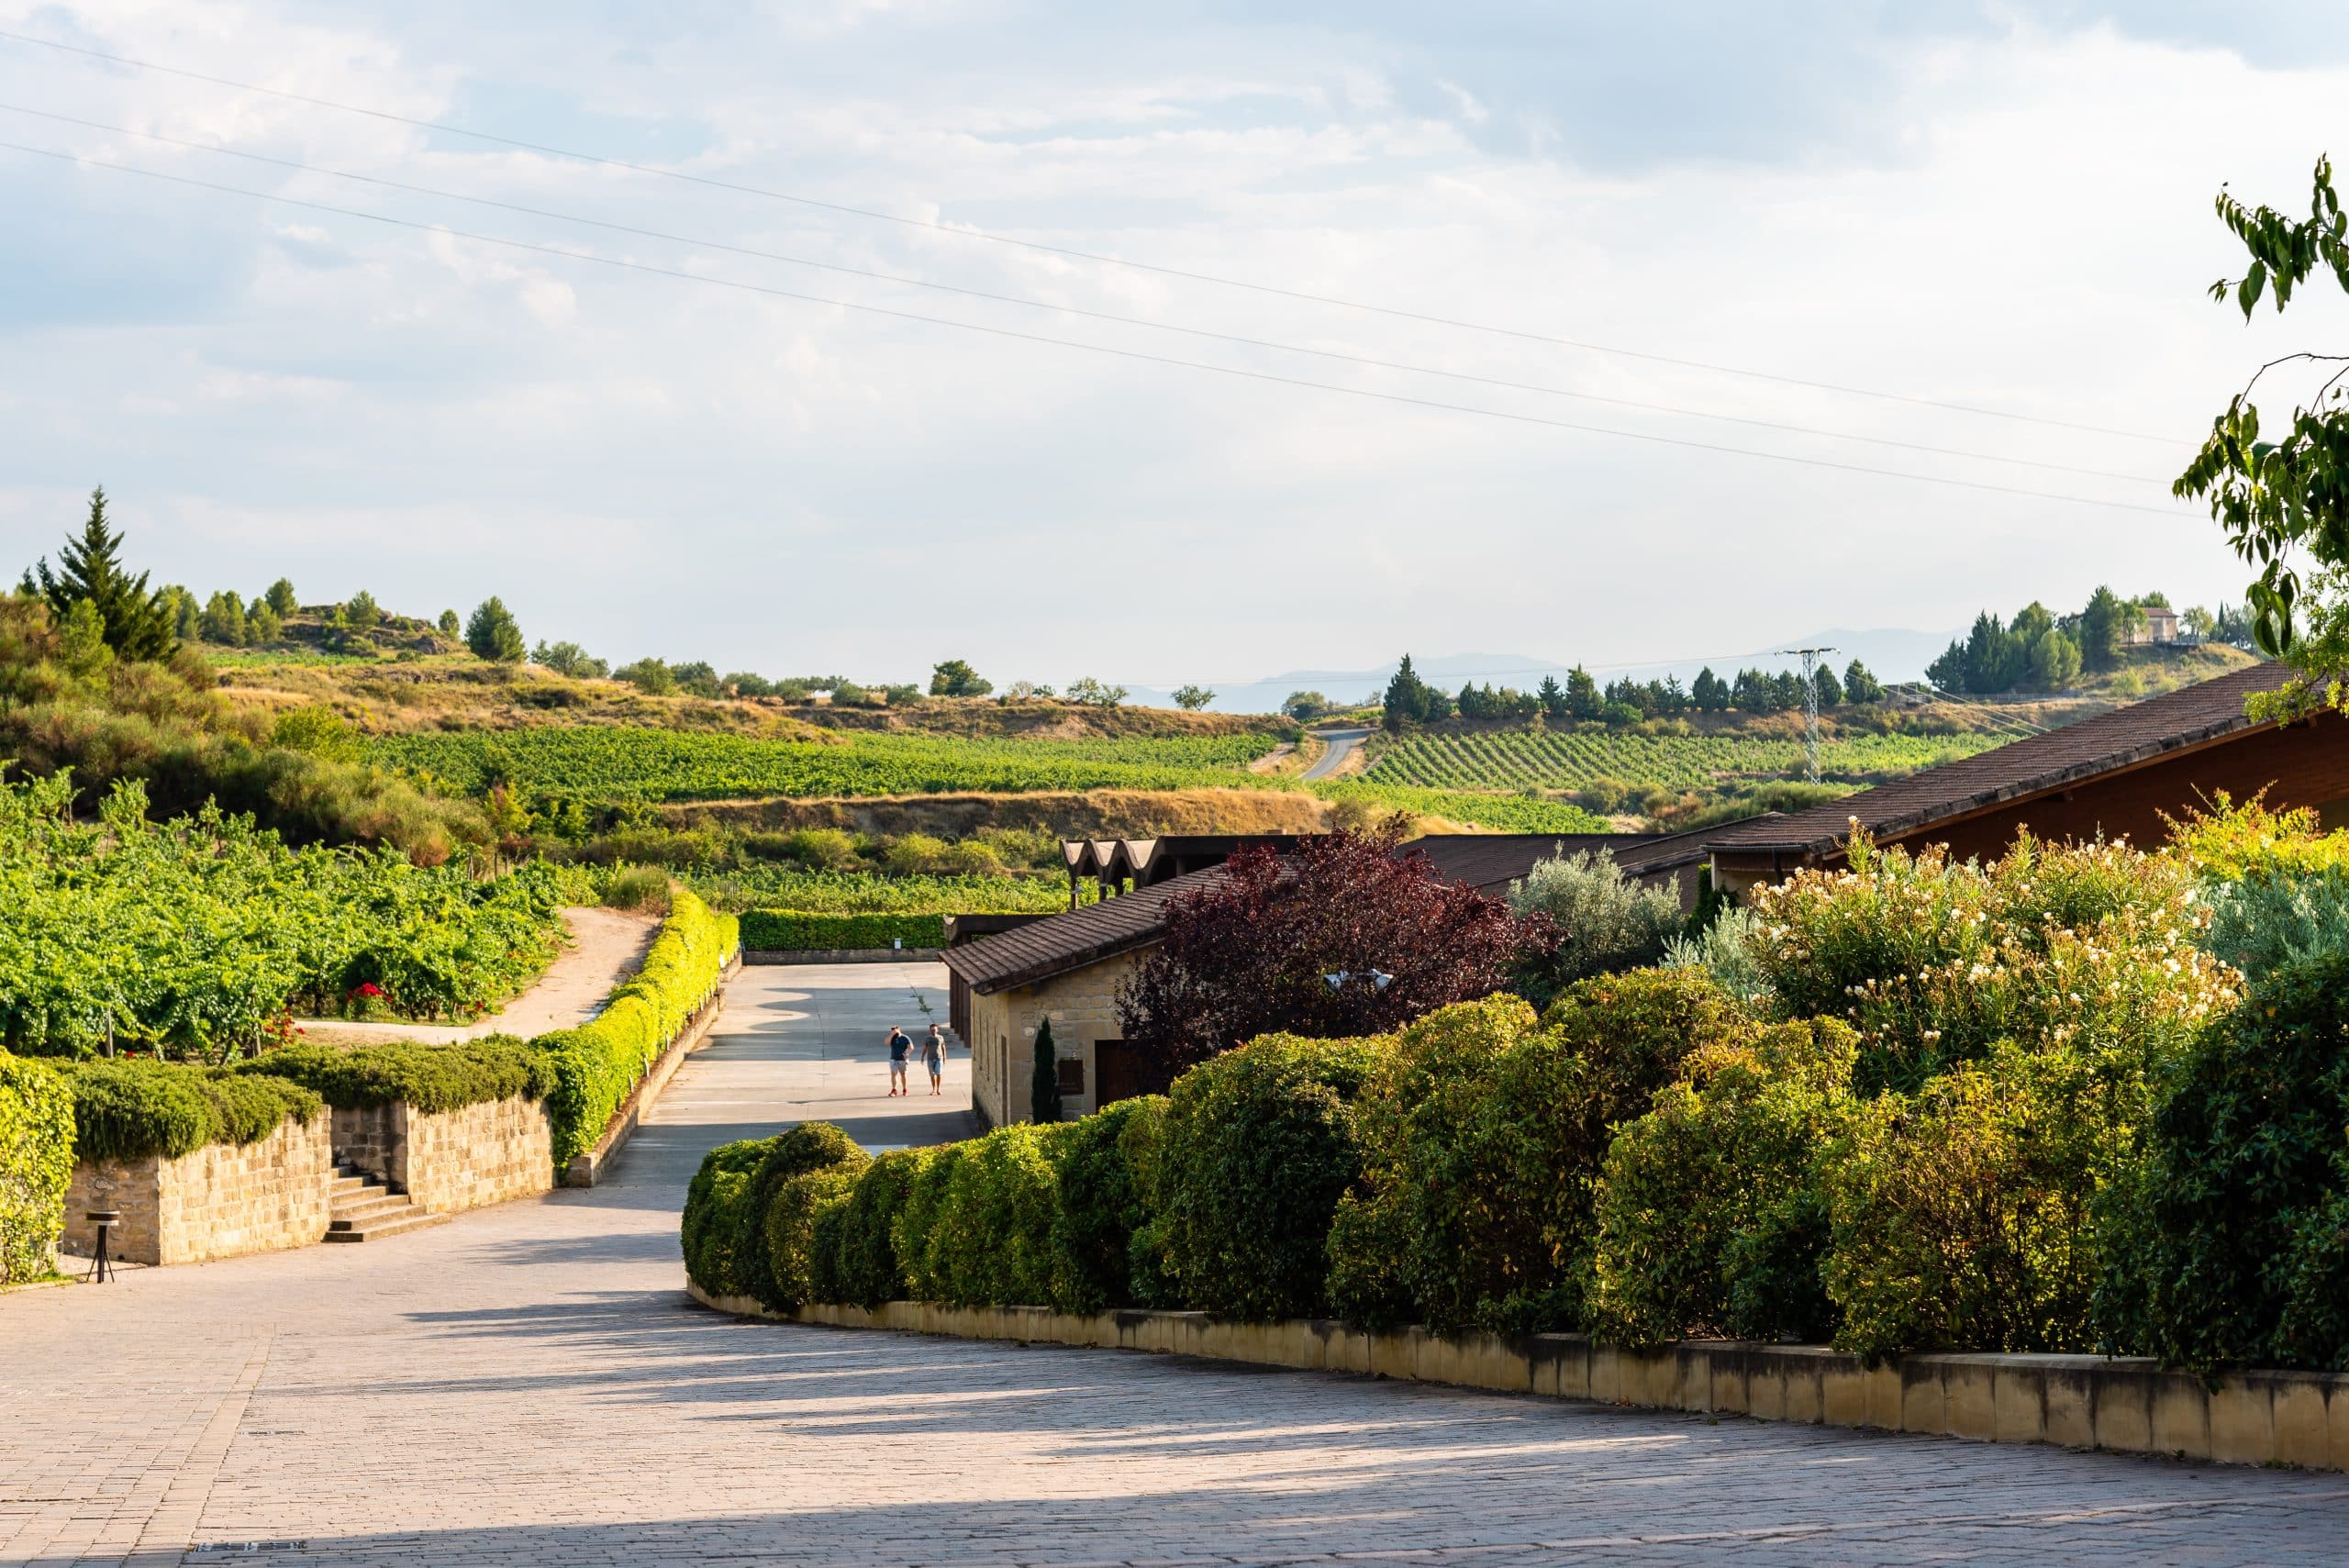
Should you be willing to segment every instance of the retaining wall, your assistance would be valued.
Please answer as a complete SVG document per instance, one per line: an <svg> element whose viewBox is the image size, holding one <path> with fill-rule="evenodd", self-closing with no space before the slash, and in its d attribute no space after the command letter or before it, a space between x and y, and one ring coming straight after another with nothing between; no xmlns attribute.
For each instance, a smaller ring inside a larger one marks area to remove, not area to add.
<svg viewBox="0 0 2349 1568"><path fill-rule="evenodd" d="M1417 1329L1377 1333L1330 1319L1236 1324L1197 1313L1131 1310L1081 1316L1028 1307L970 1308L900 1301L875 1309L813 1305L785 1319L807 1324L1172 1353L1305 1370L1364 1373L1505 1392L2003 1442L2034 1442L2224 1462L2349 1471L2349 1375L2291 1372L2233 1373L2210 1383L2143 1359L2006 1354L1916 1355L1868 1369L1854 1355L1823 1347L1693 1340L1642 1351L1606 1346L1581 1335L1440 1337ZM749 1297L715 1297L688 1285L702 1303L740 1316L779 1318Z"/></svg>
<svg viewBox="0 0 2349 1568"><path fill-rule="evenodd" d="M363 1110L336 1109L333 1114L334 1154L383 1181L433 1213L454 1212L546 1192L553 1186L551 1122L540 1102L516 1096L432 1115L420 1114L403 1102Z"/></svg>
<svg viewBox="0 0 2349 1568"><path fill-rule="evenodd" d="M95 1249L95 1229L85 1218L90 1210L116 1209L122 1215L109 1240L109 1256L141 1264L181 1264L311 1244L321 1240L328 1226L332 1173L331 1122L322 1111L305 1125L290 1118L272 1135L249 1145L214 1144L175 1160L151 1156L125 1162L101 1161L77 1163L67 1195L65 1249L85 1257Z"/></svg>

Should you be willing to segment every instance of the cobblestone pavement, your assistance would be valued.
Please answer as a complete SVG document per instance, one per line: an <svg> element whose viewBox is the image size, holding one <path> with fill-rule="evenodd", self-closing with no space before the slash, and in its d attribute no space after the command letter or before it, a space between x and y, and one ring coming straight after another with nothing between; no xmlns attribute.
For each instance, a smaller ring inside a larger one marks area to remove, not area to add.
<svg viewBox="0 0 2349 1568"><path fill-rule="evenodd" d="M45 1288L0 1297L0 1561L50 1563L816 1563L1638 1562L2318 1563L2349 1557L2349 1479L1696 1418L1110 1353L739 1323L685 1304L674 1231L683 1183L702 1146L801 1114L841 1114L876 1144L963 1130L962 1102L889 1102L868 1032L935 968L751 971L737 984L719 1036L685 1068L610 1185L506 1206L385 1242L131 1273L108 1288Z"/></svg>

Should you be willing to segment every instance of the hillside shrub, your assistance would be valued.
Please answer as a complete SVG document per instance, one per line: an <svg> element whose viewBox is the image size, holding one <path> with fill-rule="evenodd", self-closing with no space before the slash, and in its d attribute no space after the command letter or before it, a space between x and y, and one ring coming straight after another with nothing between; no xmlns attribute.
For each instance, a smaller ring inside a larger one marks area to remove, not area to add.
<svg viewBox="0 0 2349 1568"><path fill-rule="evenodd" d="M739 1229L733 1242L733 1273L744 1291L773 1309L789 1311L807 1298L816 1190L800 1183L802 1178L845 1168L853 1174L870 1160L844 1130L828 1122L800 1123L767 1140L759 1164L752 1172L738 1214Z"/></svg>
<svg viewBox="0 0 2349 1568"><path fill-rule="evenodd" d="M144 1059L117 1058L77 1062L67 1068L75 1118L74 1153L76 1160L132 1160L147 1157L179 1158L213 1143L247 1145L270 1136L289 1118L306 1125L324 1106L315 1091L284 1078Z"/></svg>
<svg viewBox="0 0 2349 1568"><path fill-rule="evenodd" d="M518 1095L543 1100L553 1080L548 1058L515 1036L496 1035L473 1040L444 1044L393 1042L344 1049L306 1042L270 1051L255 1061L240 1064L239 1072L285 1078L317 1092L328 1106L345 1109L368 1109L402 1102L419 1114L437 1115Z"/></svg>
<svg viewBox="0 0 2349 1568"><path fill-rule="evenodd" d="M1155 1193L1164 1263L1188 1306L1236 1318L1256 1319L1319 1315L1326 1310L1327 1238L1337 1204L1363 1173L1353 1105L1386 1042L1378 1039L1323 1040L1270 1034L1196 1067L1175 1081L1157 1154Z"/></svg>
<svg viewBox="0 0 2349 1568"><path fill-rule="evenodd" d="M600 902L607 907L623 910L667 913L671 907L672 882L667 873L659 866L634 864L618 867L604 884Z"/></svg>
<svg viewBox="0 0 2349 1568"><path fill-rule="evenodd" d="M63 1223L64 1205L74 1163L75 1124L72 1094L65 1075L50 1066L0 1051L0 1288L49 1273Z"/></svg>
<svg viewBox="0 0 2349 1568"><path fill-rule="evenodd" d="M2122 1301L2138 1305L2141 1346L2169 1362L2205 1370L2244 1365L2349 1370L2349 958L2330 955L2287 967L2255 987L2235 1015L2208 1029L2179 1066L2155 1114L2144 1181L2139 1256L2113 1256L2110 1287Z"/></svg>
<svg viewBox="0 0 2349 1568"><path fill-rule="evenodd" d="M1120 1100L1062 1128L1051 1145L1058 1180L1058 1202L1052 1228L1052 1278L1049 1300L1062 1310L1083 1313L1152 1302L1156 1295L1155 1281L1136 1286L1134 1255L1135 1237L1151 1220L1140 1161L1153 1140L1168 1102L1160 1095Z"/></svg>
<svg viewBox="0 0 2349 1568"><path fill-rule="evenodd" d="M615 989L596 1019L576 1028L540 1036L529 1043L548 1066L544 1100L553 1126L553 1162L557 1172L594 1145L644 1073L718 986L726 965L739 950L736 918L716 914L693 895L681 891L636 975Z"/></svg>
<svg viewBox="0 0 2349 1568"><path fill-rule="evenodd" d="M742 945L748 950L764 951L886 949L900 940L906 948L942 949L946 943L943 915L866 914L815 914L753 908L740 916Z"/></svg>
<svg viewBox="0 0 2349 1568"><path fill-rule="evenodd" d="M1622 1124L1605 1157L1597 1191L1587 1327L1611 1342L1638 1347L1686 1337L1824 1341L1836 1324L1820 1271L1830 1237L1822 1162L1854 1109L1848 1089L1858 1042L1848 1027L1830 1019L1774 1026L1743 1041L1709 1043L1691 1052L1681 1079L1656 1093L1646 1114Z"/></svg>
<svg viewBox="0 0 2349 1568"><path fill-rule="evenodd" d="M1563 994L1539 1021L1522 1001L1501 996L1438 1011L1401 1032L1381 1057L1361 1098L1358 1121L1366 1160L1360 1187L1341 1206L1330 1233L1331 1293L1339 1311L1372 1323L1421 1322L1447 1332L1473 1329L1516 1332L1577 1328L1592 1226L1593 1188L1616 1124L1640 1116L1695 1049L1739 1041L1753 1028L1751 1018L1701 973L1681 970L1645 970L1581 981Z"/></svg>
<svg viewBox="0 0 2349 1568"><path fill-rule="evenodd" d="M2200 940L2203 949L2255 981L2299 962L2332 959L2349 951L2349 831L2321 832L2315 814L2305 810L2270 812L2257 799L2237 806L2221 793L2211 812L2195 812L2172 826L2173 851L2197 873L2212 917Z"/></svg>
<svg viewBox="0 0 2349 1568"><path fill-rule="evenodd" d="M1052 1304L1056 1258L1052 1239L1059 1214L1059 1185L1053 1153L1068 1126L1023 1123L1004 1127L962 1145L962 1156L953 1162L927 1243L942 1292L937 1298L959 1306Z"/></svg>
<svg viewBox="0 0 2349 1568"><path fill-rule="evenodd" d="M925 1151L892 1151L876 1157L860 1177L849 1204L841 1210L841 1233L836 1245L835 1282L841 1301L870 1307L909 1296L906 1274L898 1261L895 1230Z"/></svg>
<svg viewBox="0 0 2349 1568"><path fill-rule="evenodd" d="M706 1292L717 1296L739 1296L746 1293L735 1266L735 1242L742 1231L742 1212L751 1176L765 1157L772 1140L746 1140L720 1145L707 1153L689 1184L681 1224L681 1244L688 1277Z"/></svg>

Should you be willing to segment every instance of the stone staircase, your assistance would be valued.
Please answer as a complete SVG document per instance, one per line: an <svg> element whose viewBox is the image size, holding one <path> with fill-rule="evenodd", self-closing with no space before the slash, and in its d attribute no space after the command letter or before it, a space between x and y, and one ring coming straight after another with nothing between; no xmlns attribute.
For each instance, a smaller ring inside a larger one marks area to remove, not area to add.
<svg viewBox="0 0 2349 1568"><path fill-rule="evenodd" d="M330 1224L324 1240L330 1243L360 1243L446 1222L451 1216L424 1210L404 1193L395 1193L384 1183L347 1163L337 1162L331 1195Z"/></svg>

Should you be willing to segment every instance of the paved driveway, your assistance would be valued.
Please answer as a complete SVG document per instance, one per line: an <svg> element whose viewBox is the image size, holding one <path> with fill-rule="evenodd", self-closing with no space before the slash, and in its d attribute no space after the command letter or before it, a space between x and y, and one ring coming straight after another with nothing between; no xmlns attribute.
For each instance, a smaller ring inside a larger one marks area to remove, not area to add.
<svg viewBox="0 0 2349 1568"><path fill-rule="evenodd" d="M939 984L930 968L746 971L716 1041L690 1062L607 1186L509 1205L387 1241L131 1273L112 1287L35 1290L0 1297L0 1562L652 1564L656 1563L1516 1562L2324 1562L2349 1548L2349 1479L1692 1418L1144 1357L738 1323L685 1305L674 1229L684 1182L702 1147L807 1113L834 1114L873 1143L908 1141L961 1124L960 1102L885 1101L872 1026L901 1006L892 986Z"/></svg>

